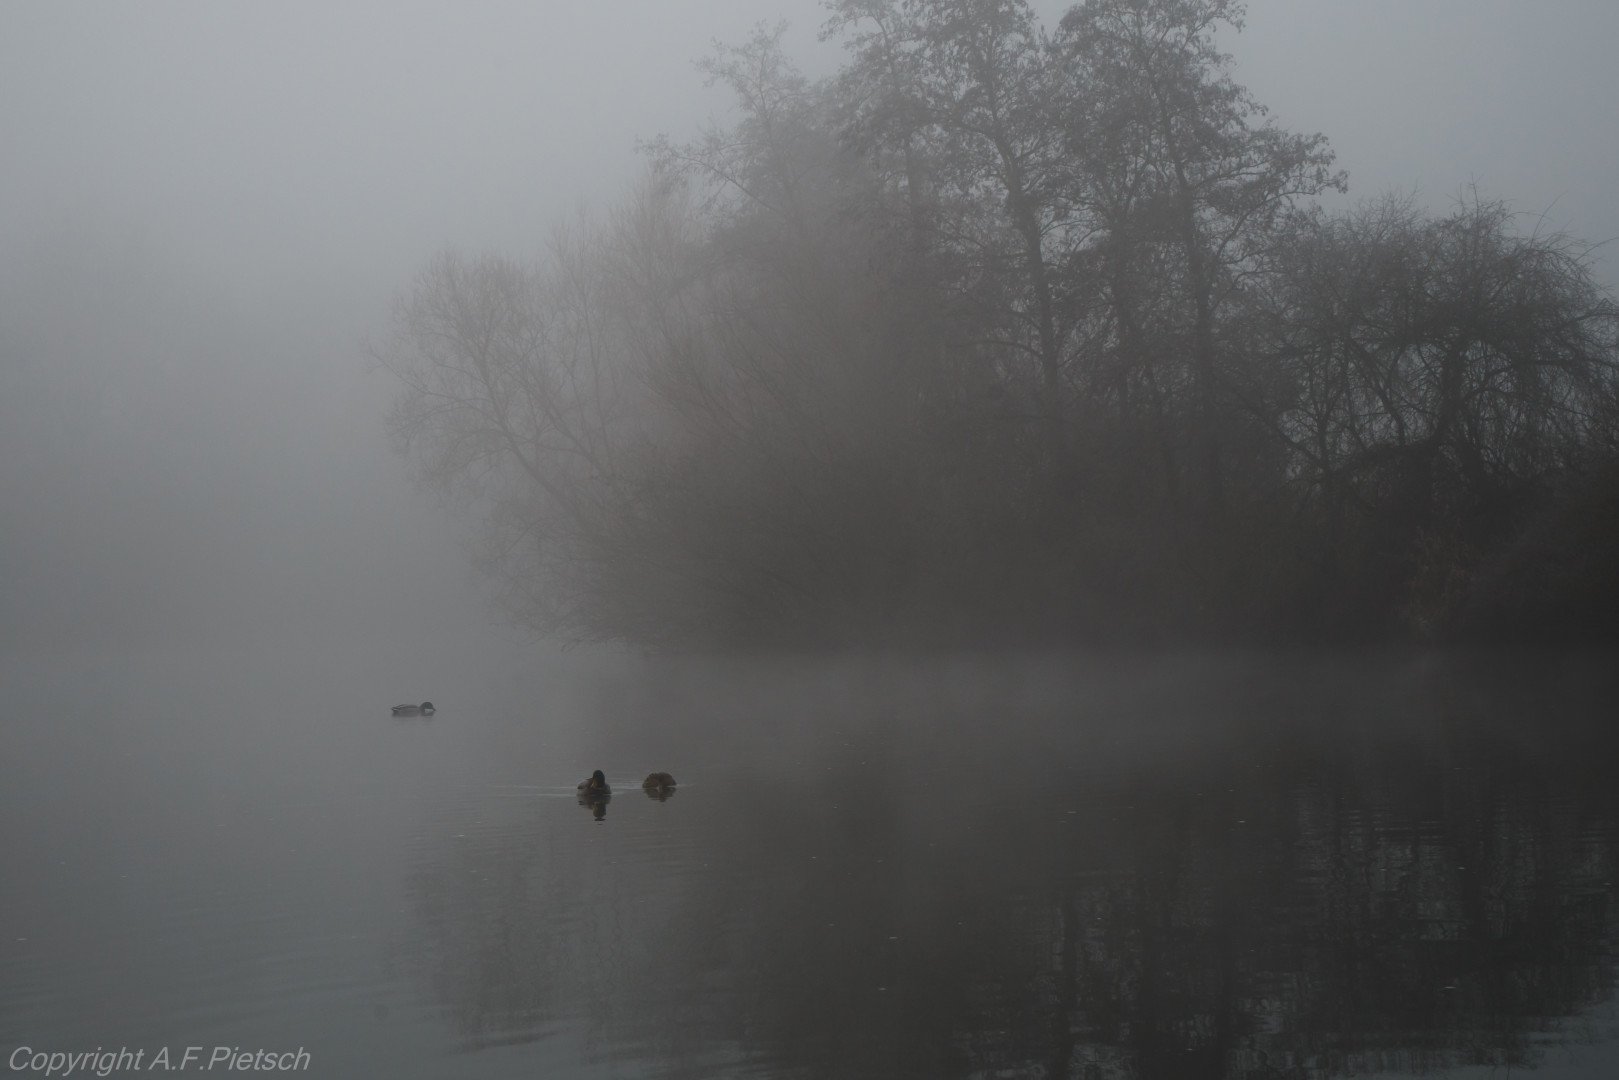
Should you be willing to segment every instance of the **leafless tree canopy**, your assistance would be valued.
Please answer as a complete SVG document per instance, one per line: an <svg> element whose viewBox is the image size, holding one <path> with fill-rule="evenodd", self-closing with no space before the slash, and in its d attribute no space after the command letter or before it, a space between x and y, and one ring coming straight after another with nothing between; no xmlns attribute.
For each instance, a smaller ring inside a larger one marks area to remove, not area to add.
<svg viewBox="0 0 1619 1080"><path fill-rule="evenodd" d="M769 31L711 57L707 72L736 91L740 120L689 143L657 142L652 179L604 224L561 232L538 263L440 255L399 305L394 337L375 353L401 384L393 428L422 475L483 523L481 552L522 619L571 636L656 642L828 640L882 636L1259 634L1376 635L1406 628L1494 631L1513 625L1612 631L1614 529L1619 306L1594 282L1588 246L1522 223L1505 206L1470 194L1440 218L1393 198L1329 216L1313 197L1347 185L1323 136L1285 132L1235 80L1212 35L1242 20L1235 0L1085 0L1048 31L1019 0L835 0L828 31L849 46L844 70L817 84L792 71Z"/></svg>

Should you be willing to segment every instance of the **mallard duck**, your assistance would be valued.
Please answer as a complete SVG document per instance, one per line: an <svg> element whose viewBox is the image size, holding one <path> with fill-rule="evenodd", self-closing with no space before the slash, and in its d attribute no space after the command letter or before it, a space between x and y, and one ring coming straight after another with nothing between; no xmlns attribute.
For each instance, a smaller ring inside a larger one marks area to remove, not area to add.
<svg viewBox="0 0 1619 1080"><path fill-rule="evenodd" d="M580 782L577 788L577 800L580 806L591 808L596 821L604 820L607 804L611 799L611 790L601 770L596 770L589 779Z"/></svg>
<svg viewBox="0 0 1619 1080"><path fill-rule="evenodd" d="M403 704L392 707L392 714L398 716L421 715L431 715L436 711L432 702L425 701L420 704Z"/></svg>
<svg viewBox="0 0 1619 1080"><path fill-rule="evenodd" d="M656 772L648 775L642 785L643 790L648 797L663 801L674 793L676 785L675 779L669 774L665 772Z"/></svg>

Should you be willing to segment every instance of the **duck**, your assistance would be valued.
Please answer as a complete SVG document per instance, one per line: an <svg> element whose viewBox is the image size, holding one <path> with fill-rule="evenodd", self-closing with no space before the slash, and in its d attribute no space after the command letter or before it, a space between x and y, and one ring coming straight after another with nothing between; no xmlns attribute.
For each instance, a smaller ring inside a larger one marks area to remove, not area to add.
<svg viewBox="0 0 1619 1080"><path fill-rule="evenodd" d="M675 792L676 784L675 779L668 772L655 772L648 775L642 785L643 790L648 797L663 801Z"/></svg>
<svg viewBox="0 0 1619 1080"><path fill-rule="evenodd" d="M577 787L580 797L593 798L611 795L611 790L602 771L598 769L594 771L591 777L579 783Z"/></svg>
<svg viewBox="0 0 1619 1080"><path fill-rule="evenodd" d="M420 715L431 715L436 711L432 701L425 701L419 704L403 704L392 707L392 714L397 716Z"/></svg>

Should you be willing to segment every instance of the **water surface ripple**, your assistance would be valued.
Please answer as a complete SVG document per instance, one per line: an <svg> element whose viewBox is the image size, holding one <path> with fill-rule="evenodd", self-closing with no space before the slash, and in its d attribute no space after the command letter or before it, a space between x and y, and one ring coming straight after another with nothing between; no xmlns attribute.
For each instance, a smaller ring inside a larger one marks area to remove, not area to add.
<svg viewBox="0 0 1619 1080"><path fill-rule="evenodd" d="M1613 1004L1619 812L1612 657L1585 655L1267 655L650 661L467 648L454 652L291 650L285 655L99 654L7 663L6 756L0 763L0 1039L5 1050L214 1045L310 1049L314 1076L1168 1077L1499 1076L1524 1065L1564 1078L1619 1075L1619 1026ZM441 704L433 719L393 720L386 706L415 694ZM601 767L612 800L580 806L573 785ZM639 779L655 769L679 781L665 802L645 797ZM296 708L261 689L278 679L299 685Z"/></svg>

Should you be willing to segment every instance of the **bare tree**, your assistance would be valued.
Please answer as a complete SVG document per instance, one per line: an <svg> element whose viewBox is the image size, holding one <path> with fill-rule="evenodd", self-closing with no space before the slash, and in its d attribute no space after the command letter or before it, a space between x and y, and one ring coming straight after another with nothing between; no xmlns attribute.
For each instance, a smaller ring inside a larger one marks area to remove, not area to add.
<svg viewBox="0 0 1619 1080"><path fill-rule="evenodd" d="M396 307L394 334L370 355L400 383L389 424L400 448L414 459L420 481L475 508L483 523L478 546L483 562L511 586L507 591L522 619L547 628L575 626L579 614L581 570L602 556L617 503L624 495L618 460L626 429L626 367L604 277L580 237L558 231L545 264L533 266L490 255L469 259L447 251L435 257Z"/></svg>
<svg viewBox="0 0 1619 1080"><path fill-rule="evenodd" d="M1225 496L1227 446L1234 417L1226 383L1246 356L1240 331L1245 288L1263 269L1285 217L1300 200L1346 184L1322 135L1292 134L1265 120L1266 109L1229 76L1230 58L1215 47L1214 33L1222 25L1240 30L1244 6L1237 0L1086 0L1065 14L1057 42L1079 88L1065 122L1076 189L1073 198L1096 222L1096 279L1107 296L1106 356L1098 387L1117 386L1157 416L1162 457L1172 491L1180 489L1180 474L1198 485L1203 504L1217 512ZM1177 430L1184 420L1191 442L1178 450Z"/></svg>
<svg viewBox="0 0 1619 1080"><path fill-rule="evenodd" d="M738 119L689 143L655 142L653 178L601 226L560 232L539 263L439 255L400 302L393 337L374 354L401 385L392 428L426 483L458 499L480 523L479 550L523 622L576 637L646 641L845 639L900 626L1089 633L1266 631L1327 620L1329 594L1353 598L1366 626L1386 627L1403 610L1443 621L1484 561L1521 533L1533 508L1619 455L1619 306L1595 283L1588 249L1560 235L1522 234L1503 206L1474 200L1438 219L1393 200L1334 218L1311 200L1345 183L1322 136L1284 132L1234 79L1215 34L1242 24L1238 0L1083 0L1047 35L1023 0L834 0L828 34L847 34L851 58L839 77L815 83L791 68L770 30L712 56L705 70L736 93Z"/></svg>
<svg viewBox="0 0 1619 1080"><path fill-rule="evenodd" d="M1334 560L1348 524L1357 519L1387 535L1401 557L1413 560L1423 619L1441 618L1485 553L1511 535L1537 501L1566 481L1611 459L1616 429L1615 391L1619 384L1619 305L1594 282L1589 247L1560 234L1520 234L1507 207L1474 197L1442 219L1425 218L1408 200L1384 199L1345 217L1307 222L1285 254L1272 299L1279 336L1272 350L1288 399L1266 406L1290 455L1290 480L1324 519L1324 555Z"/></svg>
<svg viewBox="0 0 1619 1080"><path fill-rule="evenodd" d="M1033 358L1039 375L1041 406L1051 447L1062 444L1064 423L1064 374L1071 323L1055 265L1083 238L1084 224L1075 234L1062 180L1066 172L1060 128L1053 122L1065 92L1040 25L1024 0L934 0L922 4L891 0L837 0L827 32L846 32L852 57L840 87L850 134L858 145L881 152L896 168L905 190L913 233L929 246L955 252L961 275L957 286L962 302L989 300L999 315L993 342L1013 358Z"/></svg>

